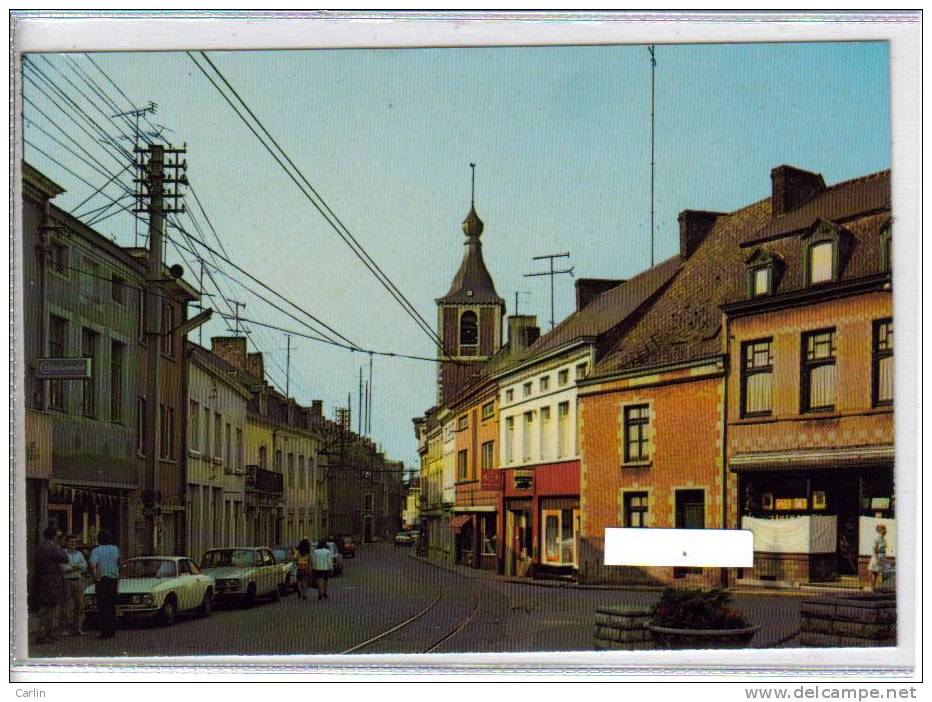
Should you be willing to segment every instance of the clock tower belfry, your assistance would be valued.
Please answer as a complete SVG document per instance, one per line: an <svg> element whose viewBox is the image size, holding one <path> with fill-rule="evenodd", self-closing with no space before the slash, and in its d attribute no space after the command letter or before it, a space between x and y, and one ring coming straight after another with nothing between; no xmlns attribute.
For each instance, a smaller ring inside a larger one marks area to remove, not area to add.
<svg viewBox="0 0 932 702"><path fill-rule="evenodd" d="M480 238L485 225L476 213L474 200L475 164L469 164L473 170L473 184L470 210L462 224L465 250L461 264L446 295L436 300L438 308L438 333L443 341L443 350L438 367L438 403L443 404L467 384L478 366L499 350L502 344L502 325L506 303L496 292L493 281L484 263Z"/></svg>

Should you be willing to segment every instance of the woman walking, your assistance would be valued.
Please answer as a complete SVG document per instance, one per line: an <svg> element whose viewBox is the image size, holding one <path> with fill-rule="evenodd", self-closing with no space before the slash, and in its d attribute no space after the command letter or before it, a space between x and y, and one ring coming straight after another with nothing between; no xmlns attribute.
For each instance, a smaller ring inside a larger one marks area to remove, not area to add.
<svg viewBox="0 0 932 702"><path fill-rule="evenodd" d="M877 590L883 582L884 572L887 566L887 562L886 553L887 549L886 534L886 526L882 524L877 524L876 529L877 535L874 540L872 555L868 565L868 570L871 576L871 589Z"/></svg>
<svg viewBox="0 0 932 702"><path fill-rule="evenodd" d="M313 574L317 584L318 592L318 600L325 599L329 599L327 592L327 588L328 580L333 570L333 556L325 541L320 540L313 554Z"/></svg>
<svg viewBox="0 0 932 702"><path fill-rule="evenodd" d="M311 570L311 545L308 539L304 538L298 544L295 555L295 559L297 566L297 584L299 597L303 599L307 599L307 591Z"/></svg>

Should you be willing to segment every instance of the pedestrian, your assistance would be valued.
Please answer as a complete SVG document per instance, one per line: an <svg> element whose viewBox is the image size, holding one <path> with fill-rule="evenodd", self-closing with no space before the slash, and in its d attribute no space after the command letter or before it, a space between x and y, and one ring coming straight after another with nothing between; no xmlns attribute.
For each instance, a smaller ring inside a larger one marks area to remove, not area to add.
<svg viewBox="0 0 932 702"><path fill-rule="evenodd" d="M68 556L69 562L61 566L63 574L65 595L64 596L63 626L73 635L83 636L82 626L84 610L83 606L85 583L84 579L87 572L88 566L83 554L77 549L78 541L77 536L69 535L66 540L66 552Z"/></svg>
<svg viewBox="0 0 932 702"><path fill-rule="evenodd" d="M59 545L60 536L56 526L49 524L43 532L43 540L37 547L35 564L37 597L40 619L40 628L36 643L43 644L57 642L60 632L60 613L65 594L64 584L61 567L69 561L68 555Z"/></svg>
<svg viewBox="0 0 932 702"><path fill-rule="evenodd" d="M874 540L871 558L868 565L868 569L871 579L870 583L872 589L876 590L882 584L885 570L887 566L886 552L887 548L886 535L886 526L882 524L878 524L875 530L877 535Z"/></svg>
<svg viewBox="0 0 932 702"><path fill-rule="evenodd" d="M327 587L328 581L333 569L333 556L327 544L324 540L320 540L313 554L313 575L317 583L318 593L318 600L325 599L329 599L327 592Z"/></svg>
<svg viewBox="0 0 932 702"><path fill-rule="evenodd" d="M98 545L91 553L90 562L95 582L95 588L100 626L100 632L97 639L109 639L114 637L116 626L116 603L118 586L119 564L120 553L118 547L112 543L112 537L106 529L102 529L98 534Z"/></svg>
<svg viewBox="0 0 932 702"><path fill-rule="evenodd" d="M299 543L295 552L295 559L297 567L297 582L299 597L303 599L307 599L307 592L311 571L311 545L309 539L303 538Z"/></svg>

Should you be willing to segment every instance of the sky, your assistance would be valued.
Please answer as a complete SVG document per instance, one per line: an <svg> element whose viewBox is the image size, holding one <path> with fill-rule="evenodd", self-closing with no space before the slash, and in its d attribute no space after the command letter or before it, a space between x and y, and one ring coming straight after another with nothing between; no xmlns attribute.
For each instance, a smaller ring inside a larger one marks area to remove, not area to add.
<svg viewBox="0 0 932 702"><path fill-rule="evenodd" d="M514 312L514 291L522 291L520 313L536 314L544 331L549 325L549 279L523 277L546 266L532 256L568 251L576 277L628 278L650 265L650 62L646 46L211 52L215 63L328 204L427 321L436 323L435 299L447 291L463 254L461 223L470 206L470 162L476 163L476 210L486 225L482 238L485 260L509 314ZM829 184L891 167L889 48L886 42L781 44L665 45L656 47L655 261L678 252L677 214L686 208L729 212L769 196L771 168L785 163L821 173ZM310 204L184 52L92 54L98 64L135 105L159 104L152 120L173 130L166 137L187 147L187 175L233 261L362 347L432 357L437 350ZM125 165L82 132L26 79L25 159L68 190L54 202L69 212L107 179L40 131L40 127L74 148L54 125L62 126L113 175ZM412 420L435 403L436 366L433 362L374 357L371 436L392 458L418 465ZM300 403L322 398L327 417L351 395L355 417L360 366L368 377L368 356L295 336L291 342L290 390ZM106 127L113 127L80 92L95 97L63 55L32 56L35 66ZM242 316L304 333L308 330L237 285L242 274L217 277L227 296L246 302ZM248 324L271 378L284 387L287 343L284 333ZM134 245L134 220L124 212L104 220L95 228L124 245ZM572 312L575 297L572 277L555 279L556 320ZM130 106L83 54L71 58L120 105ZM196 279L199 266L169 247L168 263L180 262ZM229 332L217 316L202 329L203 339ZM79 211L107 203L99 194ZM113 183L103 191L116 198L120 189Z"/></svg>

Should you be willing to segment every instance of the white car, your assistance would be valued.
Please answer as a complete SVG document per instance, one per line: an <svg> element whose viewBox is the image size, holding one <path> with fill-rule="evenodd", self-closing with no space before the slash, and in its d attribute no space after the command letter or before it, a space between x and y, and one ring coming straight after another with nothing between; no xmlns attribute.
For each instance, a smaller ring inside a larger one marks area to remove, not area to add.
<svg viewBox="0 0 932 702"><path fill-rule="evenodd" d="M214 578L203 573L191 559L184 557L166 557L156 556L131 558L124 562L120 569L116 607L117 617L158 617L163 625L172 626L179 612L195 610L203 616L210 616L215 586ZM85 591L84 607L86 615L93 619L98 613L95 586L91 585Z"/></svg>
<svg viewBox="0 0 932 702"><path fill-rule="evenodd" d="M253 606L259 597L268 596L275 602L279 599L286 575L281 565L277 562L271 549L264 547L235 547L211 549L204 554L201 563L201 569L215 579L215 597L224 600L236 600L248 607Z"/></svg>

